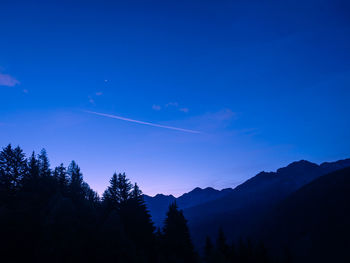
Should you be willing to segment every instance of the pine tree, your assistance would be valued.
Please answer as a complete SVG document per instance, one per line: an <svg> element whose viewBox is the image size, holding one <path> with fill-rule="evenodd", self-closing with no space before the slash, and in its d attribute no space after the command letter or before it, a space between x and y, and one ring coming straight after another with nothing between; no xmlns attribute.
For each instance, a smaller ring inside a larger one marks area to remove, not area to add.
<svg viewBox="0 0 350 263"><path fill-rule="evenodd" d="M147 257L147 262L154 262L156 258L155 256L156 244L155 228L152 221L151 222L151 217L143 199L142 192L139 188L135 183L129 195L129 198L124 205L121 206L120 212L124 227L126 232L128 236L135 246L137 250L137 258Z"/></svg>
<svg viewBox="0 0 350 263"><path fill-rule="evenodd" d="M80 198L80 199L84 198L84 195L82 187L83 179L82 173L80 172L80 168L76 163L75 161L72 161L68 167L68 171L67 172L70 178L69 179L69 190L71 195L75 198Z"/></svg>
<svg viewBox="0 0 350 263"><path fill-rule="evenodd" d="M42 177L47 177L51 175L50 165L49 160L47 156L47 153L45 149L42 149L38 157L39 163L39 175Z"/></svg>
<svg viewBox="0 0 350 263"><path fill-rule="evenodd" d="M87 201L94 206L95 206L99 203L100 199L97 193L92 189L90 187L86 182L83 182L82 185L82 187L84 195L85 200Z"/></svg>
<svg viewBox="0 0 350 263"><path fill-rule="evenodd" d="M118 185L117 180L118 182L118 177L116 173L114 173L112 177L109 182L110 182L110 184L103 194L103 200L106 205L110 208L117 208L120 200L119 201L118 190Z"/></svg>
<svg viewBox="0 0 350 263"><path fill-rule="evenodd" d="M117 181L117 196L120 204L124 203L130 198L131 194L132 185L129 180L128 178L127 180L125 173L121 174L118 174Z"/></svg>
<svg viewBox="0 0 350 263"><path fill-rule="evenodd" d="M2 192L7 192L8 194L12 194L20 188L22 179L27 171L27 162L24 154L22 150L19 146L13 149L10 143L8 146L4 148L0 153L0 168L1 172L0 183L0 187Z"/></svg>
<svg viewBox="0 0 350 263"><path fill-rule="evenodd" d="M39 163L37 159L36 160L35 152L33 151L31 156L28 161L28 179L37 179L39 176Z"/></svg>
<svg viewBox="0 0 350 263"><path fill-rule="evenodd" d="M68 185L68 181L66 169L63 164L62 162L59 166L54 169L53 175L55 179L59 186L60 191L63 193L65 193L67 189Z"/></svg>
<svg viewBox="0 0 350 263"><path fill-rule="evenodd" d="M110 208L118 208L118 209L122 206L128 201L131 196L132 185L129 180L128 178L127 180L125 173L121 174L121 173L117 174L115 172L110 180L110 185L106 190L103 195L103 200L106 205Z"/></svg>
<svg viewBox="0 0 350 263"><path fill-rule="evenodd" d="M164 224L163 232L164 236L163 240L165 255L167 262L184 262L189 263L196 262L196 256L193 245L191 241L189 230L187 225L187 221L184 216L182 211L178 209L176 202L173 202L169 207Z"/></svg>
<svg viewBox="0 0 350 263"><path fill-rule="evenodd" d="M130 195L131 199L133 199L137 201L137 202L144 203L143 201L142 192L138 186L137 183L135 183L132 190Z"/></svg>

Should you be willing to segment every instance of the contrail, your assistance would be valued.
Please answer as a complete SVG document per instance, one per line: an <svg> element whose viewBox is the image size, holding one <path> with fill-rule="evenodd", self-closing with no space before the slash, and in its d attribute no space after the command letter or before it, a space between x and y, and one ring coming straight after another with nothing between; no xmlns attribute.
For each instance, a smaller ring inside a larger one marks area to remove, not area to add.
<svg viewBox="0 0 350 263"><path fill-rule="evenodd" d="M91 111L85 111L84 109L84 112L101 116L117 119L125 121L132 122L145 125L156 127L169 129L174 130L191 133L200 134L201 132L193 130L186 129L169 126L163 125L147 122L131 119L115 115L108 114L95 112Z"/></svg>

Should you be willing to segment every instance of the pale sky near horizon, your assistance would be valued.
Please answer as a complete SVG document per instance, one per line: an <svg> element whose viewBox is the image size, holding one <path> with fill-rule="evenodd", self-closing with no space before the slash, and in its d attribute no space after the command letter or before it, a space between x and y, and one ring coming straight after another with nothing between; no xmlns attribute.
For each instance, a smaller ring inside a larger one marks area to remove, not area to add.
<svg viewBox="0 0 350 263"><path fill-rule="evenodd" d="M92 188L102 193L114 171L125 172L131 180L139 184L144 193L151 195L158 193L179 195L196 187L213 187L219 189L236 186L262 170L273 171L296 160L305 159L318 163L350 158L350 15L349 1L314 0L310 1L195 1L30 1L3 0L1 4L0 29L0 147L10 144L21 146L27 154L45 147L53 166L63 162L66 166L73 158L81 167L85 179Z"/></svg>

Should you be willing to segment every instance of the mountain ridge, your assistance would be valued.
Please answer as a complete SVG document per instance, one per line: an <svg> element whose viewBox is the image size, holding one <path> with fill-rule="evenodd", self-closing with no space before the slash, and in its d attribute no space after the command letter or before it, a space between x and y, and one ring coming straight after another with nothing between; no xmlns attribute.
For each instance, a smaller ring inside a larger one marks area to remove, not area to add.
<svg viewBox="0 0 350 263"><path fill-rule="evenodd" d="M319 177L328 173L350 166L350 158L331 162L324 162L319 165L305 160L301 160L293 162L284 167L278 169L274 172L267 172L263 171L250 178L243 183L234 188L219 190L210 187L202 189L197 187L177 198L163 198L160 200L145 196L145 202L149 209L156 226L161 226L168 206L171 202L176 201L180 209L183 209L184 214L187 219L195 242L198 240L204 240L205 235L214 235L214 229L212 234L207 232L208 226L224 227L229 236L235 237L248 234L252 224L255 224L253 218L260 218L267 211L290 194ZM161 203L160 207L157 203ZM238 230L236 226L240 226Z"/></svg>

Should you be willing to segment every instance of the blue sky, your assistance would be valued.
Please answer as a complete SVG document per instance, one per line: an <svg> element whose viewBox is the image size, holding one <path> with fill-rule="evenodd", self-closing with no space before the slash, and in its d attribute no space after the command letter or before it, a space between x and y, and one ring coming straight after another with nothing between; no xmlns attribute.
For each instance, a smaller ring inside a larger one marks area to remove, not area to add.
<svg viewBox="0 0 350 263"><path fill-rule="evenodd" d="M0 146L10 143L22 146L27 153L46 147L53 166L63 162L66 166L73 158L81 167L86 181L101 194L114 171L124 172L148 194L162 193L179 195L197 186L222 188L235 186L262 170L273 170L298 159L307 159L318 163L350 157L350 105L350 5L344 1L172 1L1 1L0 36ZM101 113L183 130L164 128L98 115L90 112Z"/></svg>

